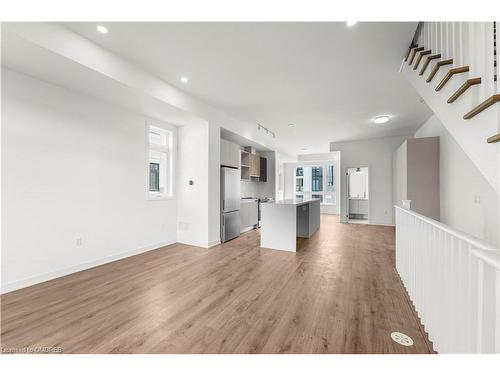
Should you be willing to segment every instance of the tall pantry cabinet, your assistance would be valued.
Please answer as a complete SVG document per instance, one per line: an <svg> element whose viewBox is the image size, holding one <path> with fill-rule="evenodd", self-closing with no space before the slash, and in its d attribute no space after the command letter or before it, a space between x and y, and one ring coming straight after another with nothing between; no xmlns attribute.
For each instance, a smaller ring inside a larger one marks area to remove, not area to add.
<svg viewBox="0 0 500 375"><path fill-rule="evenodd" d="M411 200L411 210L438 221L440 220L440 173L439 162L440 158L439 137L427 137L425 138L414 138L408 139L393 153L393 204L402 206L402 200Z"/></svg>

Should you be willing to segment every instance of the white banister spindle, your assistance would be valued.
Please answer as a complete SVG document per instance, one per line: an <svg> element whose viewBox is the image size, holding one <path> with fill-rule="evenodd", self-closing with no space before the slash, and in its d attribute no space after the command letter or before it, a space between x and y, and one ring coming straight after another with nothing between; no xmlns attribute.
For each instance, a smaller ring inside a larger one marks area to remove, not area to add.
<svg viewBox="0 0 500 375"><path fill-rule="evenodd" d="M484 263L480 260L478 260L477 285L477 297L476 310L477 308L476 316L477 314L476 323L476 353L482 353L483 345L482 346L483 338L483 296L484 296L483 292L484 270Z"/></svg>
<svg viewBox="0 0 500 375"><path fill-rule="evenodd" d="M454 46L454 22L447 22L447 36L446 36L448 48L450 52L450 55L454 56L455 60L457 60L456 57ZM456 61L457 63L459 62L457 61Z"/></svg>
<svg viewBox="0 0 500 375"><path fill-rule="evenodd" d="M468 352L473 353L475 352L474 347L475 349L474 341L475 343L474 327L475 313L474 308L476 301L475 302L474 283L475 279L473 273L473 269L472 246L469 244L467 248L468 262L468 269L467 276L468 274L467 291L467 300L468 304L467 309L468 320L466 328L467 330L467 335L469 339Z"/></svg>
<svg viewBox="0 0 500 375"><path fill-rule="evenodd" d="M495 353L500 353L500 269L495 270L495 297L496 295L495 302L495 312L496 310L495 319Z"/></svg>
<svg viewBox="0 0 500 375"><path fill-rule="evenodd" d="M453 273L454 273L454 261L453 236L446 234L447 242L446 240L445 262L446 266L445 281L445 291L446 310L451 313L446 320L446 330L447 352L452 353L453 351L454 332L453 327L453 316L455 312L453 304L453 289L455 289Z"/></svg>
<svg viewBox="0 0 500 375"><path fill-rule="evenodd" d="M409 210L396 206L396 268L436 351L444 353L500 352L500 252L497 248L465 234L454 230L441 223ZM495 299L491 301L489 295L494 295ZM496 336L491 340L492 331Z"/></svg>

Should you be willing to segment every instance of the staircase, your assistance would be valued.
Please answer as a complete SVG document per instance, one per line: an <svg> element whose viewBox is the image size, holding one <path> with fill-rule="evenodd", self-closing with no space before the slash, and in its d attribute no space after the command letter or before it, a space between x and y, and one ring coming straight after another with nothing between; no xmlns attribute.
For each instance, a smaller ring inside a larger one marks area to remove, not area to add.
<svg viewBox="0 0 500 375"><path fill-rule="evenodd" d="M497 75L496 48L496 22L420 22L402 63L402 72L484 176L498 194L499 190L500 146L500 118L500 93Z"/></svg>

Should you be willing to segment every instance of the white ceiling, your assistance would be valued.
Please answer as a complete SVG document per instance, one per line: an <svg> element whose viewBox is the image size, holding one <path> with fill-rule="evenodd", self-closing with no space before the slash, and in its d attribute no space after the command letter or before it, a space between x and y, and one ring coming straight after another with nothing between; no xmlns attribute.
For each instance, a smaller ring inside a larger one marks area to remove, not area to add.
<svg viewBox="0 0 500 375"><path fill-rule="evenodd" d="M95 23L65 23L67 27L168 82L210 103L243 120L258 121L275 132L280 143L285 142L289 151L307 147L309 152L329 152L329 142L409 134L430 116L430 111L398 71L403 55L416 27L416 23L359 23L350 29L343 23L128 23L104 23L110 31L104 35L97 32ZM390 114L393 118L387 125L374 125L371 118L381 114ZM180 83L181 75L189 78L188 84ZM296 125L292 128L288 127L289 122Z"/></svg>
<svg viewBox="0 0 500 375"><path fill-rule="evenodd" d="M45 49L28 42L12 33L8 33L2 30L2 65L8 68L80 93L96 98L145 115L155 119L164 119L172 124L180 126L185 125L199 124L202 119L196 116L125 85L69 59L65 59Z"/></svg>
<svg viewBox="0 0 500 375"><path fill-rule="evenodd" d="M255 148L258 151L273 151L268 148L258 143L248 139L240 135L223 128L221 128L221 138L226 140L237 144L244 147L250 146Z"/></svg>

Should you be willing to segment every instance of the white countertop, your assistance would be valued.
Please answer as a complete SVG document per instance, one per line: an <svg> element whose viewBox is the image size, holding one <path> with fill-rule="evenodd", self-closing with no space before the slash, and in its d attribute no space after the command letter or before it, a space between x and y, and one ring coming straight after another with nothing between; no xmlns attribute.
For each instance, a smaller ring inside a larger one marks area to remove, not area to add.
<svg viewBox="0 0 500 375"><path fill-rule="evenodd" d="M307 199L299 198L294 198L296 199L277 200L279 201L271 202L262 202L262 204L266 204L287 205L293 205L298 206L310 203L317 201L321 201L320 200L319 198L311 198Z"/></svg>

